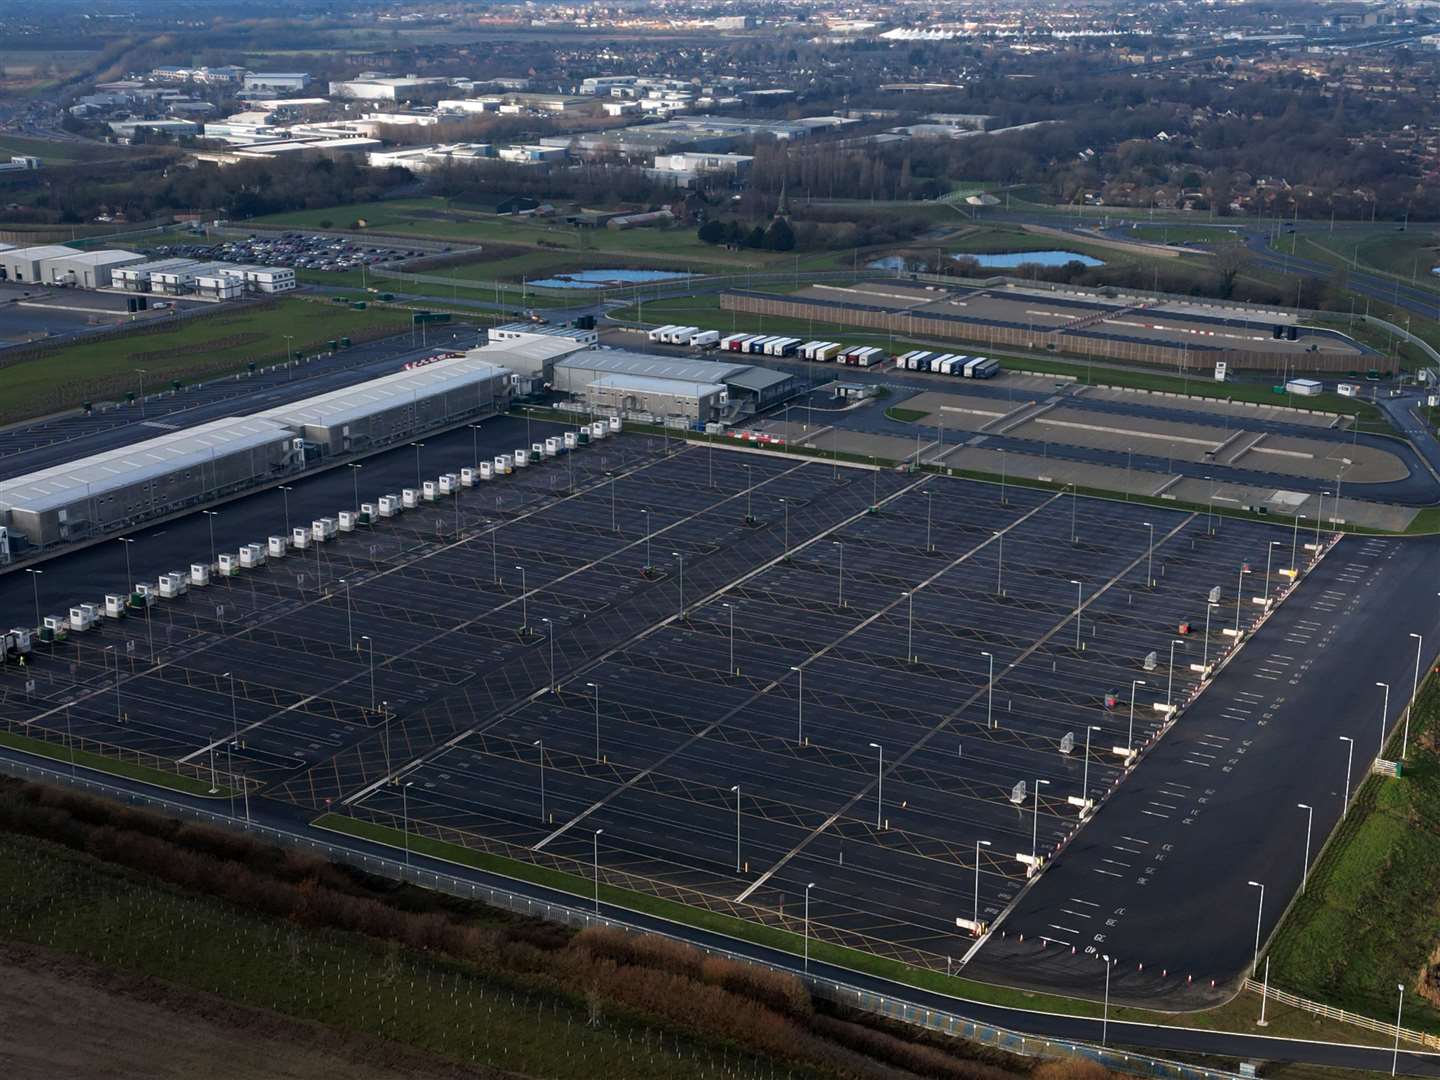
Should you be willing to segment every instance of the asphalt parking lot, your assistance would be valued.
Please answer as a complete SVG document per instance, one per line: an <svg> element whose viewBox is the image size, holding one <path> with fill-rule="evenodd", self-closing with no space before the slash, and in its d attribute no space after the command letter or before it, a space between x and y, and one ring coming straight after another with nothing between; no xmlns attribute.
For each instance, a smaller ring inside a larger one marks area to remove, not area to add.
<svg viewBox="0 0 1440 1080"><path fill-rule="evenodd" d="M662 438L624 437L467 493L454 505L429 507L205 589L38 651L25 672L6 671L0 717L185 763L196 774L232 772L310 810L338 804L388 821L404 807L414 827L582 871L602 829L601 869L611 880L794 928L807 883L815 933L941 969L970 945L956 918L992 920L1016 897L1032 853L1043 859L1065 846L1080 820L1079 801L1108 793L1121 778L1125 747L1144 747L1165 722L1155 703L1186 701L1199 677L1189 666L1221 656L1220 618L1202 643L1205 594L1217 584L1229 604L1239 563L1263 556L1265 527L1229 522L1213 537L1203 516L1019 490L984 484L697 448L670 455ZM37 583L11 576L0 593L9 610L28 614L28 586L43 583L42 611L122 588L124 551L118 543L54 560ZM208 558L208 520L189 518L135 537L136 578ZM218 550L283 530L282 501L270 491L222 508ZM316 477L290 506L292 519L353 504L348 470ZM409 483L416 461L407 446L364 464L360 495ZM426 444L421 471L470 460L470 431ZM482 434L491 447L518 439L520 421L504 419ZM1243 623L1259 610L1246 599L1237 609Z"/></svg>

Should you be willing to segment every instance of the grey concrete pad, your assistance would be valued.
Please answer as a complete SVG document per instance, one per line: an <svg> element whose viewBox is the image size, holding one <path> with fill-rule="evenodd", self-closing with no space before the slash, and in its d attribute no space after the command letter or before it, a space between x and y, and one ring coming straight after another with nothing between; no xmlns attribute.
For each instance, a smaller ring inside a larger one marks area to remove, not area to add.
<svg viewBox="0 0 1440 1080"><path fill-rule="evenodd" d="M1410 471L1398 457L1376 447L1358 444L1348 445L1271 434L1258 444L1240 455L1233 464L1244 468L1284 474L1320 478L1333 478L1343 469L1344 483L1387 483L1404 479Z"/></svg>
<svg viewBox="0 0 1440 1080"><path fill-rule="evenodd" d="M949 468L971 470L1012 476L1091 488L1147 495L1155 494L1172 478L1149 472L1055 459L1032 455L989 450L982 447L962 446L944 455L943 464ZM927 453L925 459L928 464L932 459Z"/></svg>
<svg viewBox="0 0 1440 1080"><path fill-rule="evenodd" d="M1291 521L1297 514L1302 520L1302 528L1313 528L1318 514L1323 516L1324 522L1398 531L1406 528L1419 512L1413 508L1381 504L1341 497L1337 511L1334 498L1315 494L1254 486L1223 483L1216 484L1203 479L1181 479L1163 493L1183 502L1208 505L1212 497L1217 510L1264 505L1269 513Z"/></svg>
<svg viewBox="0 0 1440 1080"><path fill-rule="evenodd" d="M1242 424L1250 418L1283 423L1327 428L1335 424L1336 414L1280 406L1260 405L1194 397L1185 395L1117 387L1096 386L1083 389L1085 399L1111 401L1127 405L1154 405L1212 416L1227 416L1235 418Z"/></svg>

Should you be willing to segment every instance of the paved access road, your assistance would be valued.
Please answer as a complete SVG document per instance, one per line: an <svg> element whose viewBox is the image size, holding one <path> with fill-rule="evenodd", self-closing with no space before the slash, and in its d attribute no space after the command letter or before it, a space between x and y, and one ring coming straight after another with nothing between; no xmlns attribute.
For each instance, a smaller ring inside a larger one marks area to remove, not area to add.
<svg viewBox="0 0 1440 1080"><path fill-rule="evenodd" d="M1165 992L1180 1006L1211 1001L1210 979L1223 988L1247 972L1255 956L1257 924L1263 941L1300 885L1306 847L1307 805L1315 808L1310 861L1340 817L1346 794L1349 745L1341 737L1355 740L1348 784L1353 791L1377 755L1382 735L1383 681L1392 686L1384 726L1394 726L1410 695L1417 663L1416 632L1423 635L1420 666L1434 657L1440 622L1433 583L1440 568L1440 538L1400 540L1346 536L1282 604L1052 866L1024 893L970 963L967 974L1068 993L1101 995L1104 979L1103 954L1115 958L1111 998L1155 1006L1155 994ZM1194 976L1192 990L1176 989L1176 975Z"/></svg>

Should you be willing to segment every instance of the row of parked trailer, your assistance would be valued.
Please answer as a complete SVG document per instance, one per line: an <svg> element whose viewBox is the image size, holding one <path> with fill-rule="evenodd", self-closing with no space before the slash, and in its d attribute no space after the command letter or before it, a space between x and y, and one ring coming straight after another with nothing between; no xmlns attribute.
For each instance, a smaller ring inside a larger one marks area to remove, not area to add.
<svg viewBox="0 0 1440 1080"><path fill-rule="evenodd" d="M847 346L842 343L778 335L734 334L721 339L718 347L724 351L780 357L796 357L815 362L831 362L852 366L866 367L883 362L886 354L882 348L870 346Z"/></svg>
<svg viewBox="0 0 1440 1080"><path fill-rule="evenodd" d="M990 378L1000 372L999 361L987 357L917 350L900 355L895 358L896 368L902 370L928 372L957 377L974 378Z"/></svg>
<svg viewBox="0 0 1440 1080"><path fill-rule="evenodd" d="M576 431L569 431L469 467L422 482L420 487L381 496L376 503L362 503L357 510L341 510L336 516L316 518L310 525L292 527L289 536L273 535L264 543L243 544L237 552L219 552L214 563L193 563L188 572L177 570L160 575L155 583L136 583L129 595L105 595L103 604L81 603L69 608L69 615L45 615L37 632L41 641L51 642L96 628L103 619L118 619L153 606L157 599L176 599L195 587L207 587L213 575L228 578L293 553L301 553L358 529L457 494L459 490L504 477L538 462L572 452L623 431L619 416L584 424ZM18 628L0 635L0 662L19 659L32 652L31 630Z"/></svg>
<svg viewBox="0 0 1440 1080"><path fill-rule="evenodd" d="M717 346L721 335L716 331L704 331L698 327L675 324L658 327L648 332L648 340L652 343L659 343L681 345L696 348L709 348Z"/></svg>
<svg viewBox="0 0 1440 1080"><path fill-rule="evenodd" d="M883 363L888 355L883 348L872 346L847 346L842 343L777 335L737 333L721 337L716 331L703 331L694 326L668 325L648 331L650 342L684 345L696 348L716 348L721 351L776 357L795 357L814 362L832 362L845 366L868 367ZM895 357L895 366L900 370L921 371L968 378L989 378L1000 372L999 362L986 357L916 350Z"/></svg>

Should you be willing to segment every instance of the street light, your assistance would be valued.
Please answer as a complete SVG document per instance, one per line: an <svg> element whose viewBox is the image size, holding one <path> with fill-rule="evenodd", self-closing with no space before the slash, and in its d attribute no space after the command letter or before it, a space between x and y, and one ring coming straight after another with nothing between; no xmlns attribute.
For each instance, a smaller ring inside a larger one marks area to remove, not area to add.
<svg viewBox="0 0 1440 1080"><path fill-rule="evenodd" d="M987 688L987 729L993 729L993 697L994 675L994 657L992 653L987 651L983 651L979 654L988 659L989 669Z"/></svg>
<svg viewBox="0 0 1440 1080"><path fill-rule="evenodd" d="M288 543L291 535L290 515L288 505L288 493L294 490L292 486L284 485L279 485L278 489L282 494L284 506L285 528L285 536Z"/></svg>
<svg viewBox="0 0 1440 1080"><path fill-rule="evenodd" d="M996 536L998 545L997 566L997 580L996 597L1000 598L1004 596L1003 581L1003 549L1004 535L1003 531L996 531L994 535Z"/></svg>
<svg viewBox="0 0 1440 1080"><path fill-rule="evenodd" d="M408 871L410 863L410 858L408 836L408 789L415 781L408 781L401 786L402 798L402 833L403 837L405 866Z"/></svg>
<svg viewBox="0 0 1440 1080"><path fill-rule="evenodd" d="M1311 835L1313 820L1313 807L1303 803L1297 803L1297 808L1307 810L1307 823L1304 860L1302 864L1302 872L1301 893L1305 891L1308 878L1308 865L1311 841Z"/></svg>
<svg viewBox="0 0 1440 1080"><path fill-rule="evenodd" d="M38 577L45 572L39 569L27 568L26 571L31 577L34 594L35 618L35 626L38 631L42 624L38 594Z"/></svg>
<svg viewBox="0 0 1440 1080"><path fill-rule="evenodd" d="M815 883L811 882L806 884L805 888L804 913L804 970L808 975L808 963L809 921L809 914L810 892L813 888Z"/></svg>
<svg viewBox="0 0 1440 1080"><path fill-rule="evenodd" d="M361 640L369 643L367 649L369 656L370 705L370 711L375 713L376 705L374 654L374 641L369 635L362 635Z"/></svg>
<svg viewBox="0 0 1440 1080"><path fill-rule="evenodd" d="M1148 683L1144 680L1134 679L1132 685L1129 706L1129 727L1127 737L1127 751L1133 754L1134 750L1133 730L1135 701L1137 696L1137 687Z"/></svg>
<svg viewBox="0 0 1440 1080"><path fill-rule="evenodd" d="M1074 579L1070 579L1070 583L1077 586L1077 601L1075 615L1075 622L1076 636L1075 647L1078 652L1081 647L1081 615L1083 588L1081 581Z"/></svg>
<svg viewBox="0 0 1440 1080"><path fill-rule="evenodd" d="M118 538L118 541L125 545L124 549L126 562L126 593L127 599L134 591L134 581L131 568L130 545L136 542L132 539L124 537Z"/></svg>
<svg viewBox="0 0 1440 1080"><path fill-rule="evenodd" d="M1392 1062L1392 1078L1396 1075L1398 1068L1398 1055L1401 1026L1403 1014L1403 1006L1404 984L1397 984L1399 999L1397 1010L1396 1032Z"/></svg>
<svg viewBox="0 0 1440 1080"><path fill-rule="evenodd" d="M882 825L883 791L883 746L876 742L869 742L869 747L878 750L877 777L877 807L876 828L880 829Z"/></svg>
<svg viewBox="0 0 1440 1080"><path fill-rule="evenodd" d="M843 610L845 606L843 587L843 566L844 544L840 541L832 541L832 545L839 547L839 559L837 576L838 592L838 607Z"/></svg>
<svg viewBox="0 0 1440 1080"><path fill-rule="evenodd" d="M1169 665L1167 673L1167 688L1166 701L1167 709L1171 707L1172 703L1173 680L1174 668L1174 653L1176 645L1185 645L1184 641L1180 639L1172 639L1170 644L1169 661Z"/></svg>
<svg viewBox="0 0 1440 1080"><path fill-rule="evenodd" d="M1348 743L1346 775L1344 794L1342 805L1342 819L1346 816L1348 807L1354 743L1353 738L1346 736L1340 736L1340 741Z"/></svg>
<svg viewBox="0 0 1440 1080"><path fill-rule="evenodd" d="M546 809L545 788L544 755L543 739L537 739L531 744L538 749L538 766L541 824L545 823L547 818Z"/></svg>
<svg viewBox="0 0 1440 1080"><path fill-rule="evenodd" d="M1259 888L1259 899L1257 909L1257 924L1255 938L1255 943L1251 974L1252 978L1258 971L1258 956L1263 915L1263 906L1265 886L1261 883L1252 880L1247 882L1248 886Z"/></svg>
<svg viewBox="0 0 1440 1080"><path fill-rule="evenodd" d="M728 611L729 625L729 674L734 675L738 673L735 665L734 648L735 641L734 632L734 617L735 605L724 603L721 605Z"/></svg>
<svg viewBox="0 0 1440 1080"><path fill-rule="evenodd" d="M1218 604L1212 603L1207 600L1206 611L1205 633L1203 641L1202 658L1202 669L1208 670L1208 650L1211 616L1213 610L1218 607ZM1204 670L1202 670L1202 678L1205 677Z"/></svg>
<svg viewBox="0 0 1440 1080"><path fill-rule="evenodd" d="M1032 858L1031 869L1033 873L1038 861L1038 809L1039 787L1043 785L1049 785L1049 781L1036 778L1034 785L1034 792L1032 826Z"/></svg>
<svg viewBox="0 0 1440 1080"><path fill-rule="evenodd" d="M603 828L595 830L592 836L593 850L594 894L594 910L598 916L600 910L599 891L600 882L598 864L598 837L604 832Z"/></svg>
<svg viewBox="0 0 1440 1080"><path fill-rule="evenodd" d="M1105 965L1105 980L1104 1003L1102 1015L1102 1047L1106 1045L1108 1036L1108 1002L1112 962L1111 958L1107 955L1101 955Z"/></svg>
<svg viewBox="0 0 1440 1080"><path fill-rule="evenodd" d="M1416 640L1416 656L1412 689L1412 696L1407 706L1405 716L1404 733L1402 739L1402 760L1408 756L1408 736L1411 714L1418 696L1418 677L1420 666L1423 643L1422 634L1411 632L1409 636Z"/></svg>
<svg viewBox="0 0 1440 1080"><path fill-rule="evenodd" d="M736 859L735 866L737 874L741 873L740 838L741 819L740 806L740 785L735 785L730 789L736 796L736 827L735 831L736 841L735 849L736 855Z"/></svg>
<svg viewBox="0 0 1440 1080"><path fill-rule="evenodd" d="M348 647L351 651L355 651L355 641L353 633L353 621L351 599L351 588L345 579L338 579L337 584L344 587L346 599L347 627L347 633Z"/></svg>
<svg viewBox="0 0 1440 1080"><path fill-rule="evenodd" d="M549 643L549 660L550 690L553 694L557 690L556 681L556 672L554 658L554 646L556 634L554 625L549 617L542 617L541 621L546 627L545 633Z"/></svg>
<svg viewBox="0 0 1440 1080"><path fill-rule="evenodd" d="M360 508L360 499L358 491L358 474L364 465L353 463L346 463L352 474L354 503L357 514Z"/></svg>
<svg viewBox="0 0 1440 1080"><path fill-rule="evenodd" d="M1265 578L1264 599L1268 605L1271 580L1271 571L1274 546L1281 546L1282 542L1278 541L1270 541L1267 546L1267 566Z"/></svg>
<svg viewBox="0 0 1440 1080"><path fill-rule="evenodd" d="M651 525L650 512L648 508L643 508L639 511L644 517L646 534L645 537L645 563L642 570L644 574L649 575L652 569L651 556Z"/></svg>
<svg viewBox="0 0 1440 1080"><path fill-rule="evenodd" d="M683 554L671 551L672 557L677 560L678 568L679 596L679 615L683 620L685 608L684 597Z"/></svg>
<svg viewBox="0 0 1440 1080"><path fill-rule="evenodd" d="M208 518L211 550L211 558L210 565L213 570L217 561L216 548L214 536L214 518L219 515L219 511L205 510L201 512Z"/></svg>
<svg viewBox="0 0 1440 1080"><path fill-rule="evenodd" d="M926 496L927 504L926 537L926 552L931 554L935 550L932 541L933 492L927 488L921 493Z"/></svg>
<svg viewBox="0 0 1440 1080"><path fill-rule="evenodd" d="M1099 725L1086 725L1086 738L1082 776L1082 813L1088 801L1088 772L1090 760L1090 750L1091 736L1093 732L1103 730Z"/></svg>
<svg viewBox="0 0 1440 1080"><path fill-rule="evenodd" d="M1236 610L1236 616L1235 633L1237 640L1240 632L1240 619L1241 601L1243 589L1243 577L1251 572L1248 567L1242 561L1237 581Z"/></svg>
<svg viewBox="0 0 1440 1080"><path fill-rule="evenodd" d="M797 746L803 746L804 742L803 735L803 666L791 666L790 670L796 673L798 682L797 691Z"/></svg>
<svg viewBox="0 0 1440 1080"><path fill-rule="evenodd" d="M1150 522L1142 522L1149 530L1149 543L1147 549L1147 568L1146 586L1149 590L1154 587L1153 568L1154 532L1154 525Z"/></svg>
<svg viewBox="0 0 1440 1080"><path fill-rule="evenodd" d="M977 839L975 851L974 892L974 903L972 917L975 931L978 935L979 928L978 909L978 902L980 871L980 848L983 846L988 847L992 845L990 841Z"/></svg>
<svg viewBox="0 0 1440 1080"><path fill-rule="evenodd" d="M472 466L478 470L479 461L478 450L478 433L481 428L480 423L466 425L472 430Z"/></svg>
<svg viewBox="0 0 1440 1080"><path fill-rule="evenodd" d="M1390 690L1389 683L1376 681L1375 685L1384 689L1381 717L1379 744L1377 751L1377 759L1383 755L1385 734L1386 734L1386 723L1388 716L1388 701Z"/></svg>
<svg viewBox="0 0 1440 1080"><path fill-rule="evenodd" d="M424 442L415 441L411 443L416 452L416 474L417 478L416 485L417 489L422 488L421 473L421 459L420 450L425 446Z"/></svg>
<svg viewBox="0 0 1440 1080"><path fill-rule="evenodd" d="M594 756L597 761L601 759L600 744L600 684L593 682L586 682L586 686L594 691L593 696L594 728L595 750Z"/></svg>
<svg viewBox="0 0 1440 1080"><path fill-rule="evenodd" d="M902 591L901 596L907 599L907 644L906 663L910 664L915 662L916 657L913 651L913 590Z"/></svg>

